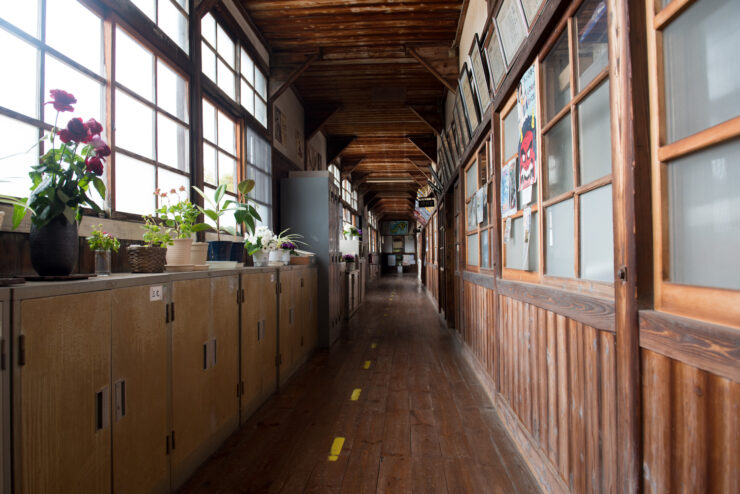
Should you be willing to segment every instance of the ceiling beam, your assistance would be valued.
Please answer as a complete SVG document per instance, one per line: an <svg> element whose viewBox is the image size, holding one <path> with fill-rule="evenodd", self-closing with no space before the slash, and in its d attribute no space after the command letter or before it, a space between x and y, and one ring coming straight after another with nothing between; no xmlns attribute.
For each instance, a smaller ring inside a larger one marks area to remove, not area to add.
<svg viewBox="0 0 740 494"><path fill-rule="evenodd" d="M450 81L445 77L438 71L427 61L411 46L406 46L407 52L413 57L429 72L445 86L449 90L454 94L456 94L456 84Z"/></svg>
<svg viewBox="0 0 740 494"><path fill-rule="evenodd" d="M435 136L440 134L440 130L432 123L428 117L426 117L418 110L411 105L406 105L407 108L413 113L425 124L434 132Z"/></svg>
<svg viewBox="0 0 740 494"><path fill-rule="evenodd" d="M458 20L455 38L451 47L453 49L458 48L462 35L466 15L468 10L469 4L469 0L463 0L462 6Z"/></svg>
<svg viewBox="0 0 740 494"><path fill-rule="evenodd" d="M327 138L327 164L329 164L335 160L356 138L355 136L331 136Z"/></svg>
<svg viewBox="0 0 740 494"><path fill-rule="evenodd" d="M414 165L415 168L421 172L427 182L430 182L431 180L430 176L413 160L409 158L406 159L410 162L410 163Z"/></svg>
<svg viewBox="0 0 740 494"><path fill-rule="evenodd" d="M195 7L196 13L198 17L202 17L211 10L218 4L219 0L199 0Z"/></svg>
<svg viewBox="0 0 740 494"><path fill-rule="evenodd" d="M320 51L313 54L299 67L273 92L271 94L269 100L274 101L293 84L310 66L310 65L321 57Z"/></svg>
<svg viewBox="0 0 740 494"><path fill-rule="evenodd" d="M321 131L326 124L342 107L341 105L339 105L332 107L327 115L323 115L319 116L319 122L315 125L310 128L307 128L306 137L307 141L313 138L317 133ZM306 120L308 121L308 117Z"/></svg>
<svg viewBox="0 0 740 494"><path fill-rule="evenodd" d="M436 138L431 138L419 136L407 136L407 139L432 162L437 162L436 151Z"/></svg>

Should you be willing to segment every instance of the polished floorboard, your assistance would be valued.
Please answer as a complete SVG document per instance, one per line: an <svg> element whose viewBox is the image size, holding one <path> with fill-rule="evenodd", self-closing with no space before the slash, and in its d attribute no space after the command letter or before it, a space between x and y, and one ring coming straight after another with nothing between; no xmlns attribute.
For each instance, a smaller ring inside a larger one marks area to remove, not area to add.
<svg viewBox="0 0 740 494"><path fill-rule="evenodd" d="M318 351L275 396L266 402L183 487L181 493L502 493L540 493L518 450L505 433L491 402L461 354L461 349L438 316L434 306L414 277L403 276L384 277L369 285L365 302L347 325L345 333L330 351ZM330 461L331 449L336 437L344 437L344 444L334 461Z"/></svg>

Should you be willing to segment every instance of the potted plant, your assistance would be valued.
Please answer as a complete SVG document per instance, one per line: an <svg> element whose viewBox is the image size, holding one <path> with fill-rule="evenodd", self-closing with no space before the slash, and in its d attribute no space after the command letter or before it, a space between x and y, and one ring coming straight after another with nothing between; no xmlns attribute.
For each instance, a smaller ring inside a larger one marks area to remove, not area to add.
<svg viewBox="0 0 740 494"><path fill-rule="evenodd" d="M240 198L244 202L232 201L234 212L234 217L237 225L242 225L244 233L254 233L257 221L261 220L261 217L254 206L248 203L253 201L247 197L248 193L255 187L255 180L248 179L239 183L237 187ZM243 261L244 245L242 242L233 242L232 247L230 260L241 262Z"/></svg>
<svg viewBox="0 0 740 494"><path fill-rule="evenodd" d="M359 230L354 226L349 226L349 227L343 230L343 235L344 233L345 240L350 240L354 238L358 237L361 235L361 231Z"/></svg>
<svg viewBox="0 0 740 494"><path fill-rule="evenodd" d="M207 224L196 222L200 211L186 198L180 196L186 189L182 185L179 190L171 189L169 193L157 189L155 193L161 200L161 205L155 212L156 216L171 230L172 238L171 245L167 248L166 259L167 265L175 266L191 264L192 248L193 241L192 234L209 228ZM205 264L204 257L199 264Z"/></svg>
<svg viewBox="0 0 740 494"><path fill-rule="evenodd" d="M354 269L355 257L356 256L349 254L345 254L342 259L346 264L346 269L347 271L351 271Z"/></svg>
<svg viewBox="0 0 740 494"><path fill-rule="evenodd" d="M223 201L226 190L226 184L221 184L216 189L212 198L208 197L202 190L197 187L193 186L193 189L212 207L208 208L197 206L198 210L215 223L215 228L218 240L209 242L208 251L208 259L215 261L228 261L230 258L232 245L232 241L222 241L220 236L223 232L234 236L236 232L234 228L221 225L221 217L232 209L233 200L229 200Z"/></svg>
<svg viewBox="0 0 740 494"><path fill-rule="evenodd" d="M279 245L277 241L277 238L269 228L262 226L256 228L255 232L250 234L245 235L245 246L249 255L253 256L254 266L259 267L267 266L269 253L278 249Z"/></svg>
<svg viewBox="0 0 740 494"><path fill-rule="evenodd" d="M270 253L270 261L272 261L276 264L279 262L284 265L288 265L290 262L290 255L297 255L295 251L297 247L296 244L304 244L299 239L304 238L298 234L289 234L287 233L289 229L284 229L277 237L276 241L278 246L277 250Z"/></svg>
<svg viewBox="0 0 740 494"><path fill-rule="evenodd" d="M58 129L55 123L48 135L43 138L49 141L50 148L31 169L29 175L32 181L31 192L28 198L19 199L14 205L13 228L17 228L27 210L31 210L31 229L29 239L31 263L40 276L66 276L71 273L77 261L79 248L78 239L78 224L82 216L82 207L89 207L98 213L102 210L88 195L91 186L95 188L103 199L106 195L106 186L100 177L104 171L104 162L112 151L101 138L103 126L93 118L85 122L80 118L71 118L64 129ZM62 90L50 90L51 100L45 104L52 104L57 111L56 121L60 113L74 110L73 106L77 101L73 95ZM57 148L57 137L61 143Z"/></svg>
<svg viewBox="0 0 740 494"><path fill-rule="evenodd" d="M161 225L151 216L143 216L144 224L142 227L145 231L143 235L143 240L147 243L144 245L138 245L130 246L127 251L129 262L134 273L152 273L164 271L166 256L167 246L171 244L171 230L165 226Z"/></svg>
<svg viewBox="0 0 740 494"><path fill-rule="evenodd" d="M118 252L120 247L120 243L118 239L112 235L102 230L102 224L99 224L86 239L91 250L93 250L95 258L95 274L102 276L106 276L110 274L111 270L111 250Z"/></svg>
<svg viewBox="0 0 740 494"><path fill-rule="evenodd" d="M298 255L295 251L297 247L293 242L289 241L284 241L280 243L281 260L284 266L290 264L290 259L291 255Z"/></svg>

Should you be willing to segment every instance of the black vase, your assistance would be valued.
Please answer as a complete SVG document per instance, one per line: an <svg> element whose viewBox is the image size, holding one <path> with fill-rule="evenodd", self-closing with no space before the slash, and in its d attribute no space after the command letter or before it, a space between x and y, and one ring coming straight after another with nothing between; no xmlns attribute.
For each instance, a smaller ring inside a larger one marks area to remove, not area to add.
<svg viewBox="0 0 740 494"><path fill-rule="evenodd" d="M231 256L232 242L230 241L210 241L208 247L208 261L229 261Z"/></svg>
<svg viewBox="0 0 740 494"><path fill-rule="evenodd" d="M79 247L77 222L70 223L65 216L60 215L39 229L32 223L29 239L31 263L36 272L41 276L67 276L72 272L78 260Z"/></svg>

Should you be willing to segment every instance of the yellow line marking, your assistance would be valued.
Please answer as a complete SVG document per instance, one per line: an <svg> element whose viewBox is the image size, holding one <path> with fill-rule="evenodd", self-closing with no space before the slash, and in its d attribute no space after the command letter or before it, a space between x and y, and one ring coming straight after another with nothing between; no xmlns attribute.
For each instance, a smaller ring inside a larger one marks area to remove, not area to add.
<svg viewBox="0 0 740 494"><path fill-rule="evenodd" d="M345 439L344 437L336 437L333 442L330 449L330 454L327 461L337 461L342 449Z"/></svg>
<svg viewBox="0 0 740 494"><path fill-rule="evenodd" d="M372 343L371 345L371 349L373 349L377 348L377 344L376 343Z"/></svg>
<svg viewBox="0 0 740 494"><path fill-rule="evenodd" d="M364 369L366 370L370 368L371 364L371 362L370 360L366 360L364 363L363 368Z"/></svg>
<svg viewBox="0 0 740 494"><path fill-rule="evenodd" d="M351 395L351 401L357 401L359 398L361 393L361 389L359 388L355 388L357 389L354 389Z"/></svg>

